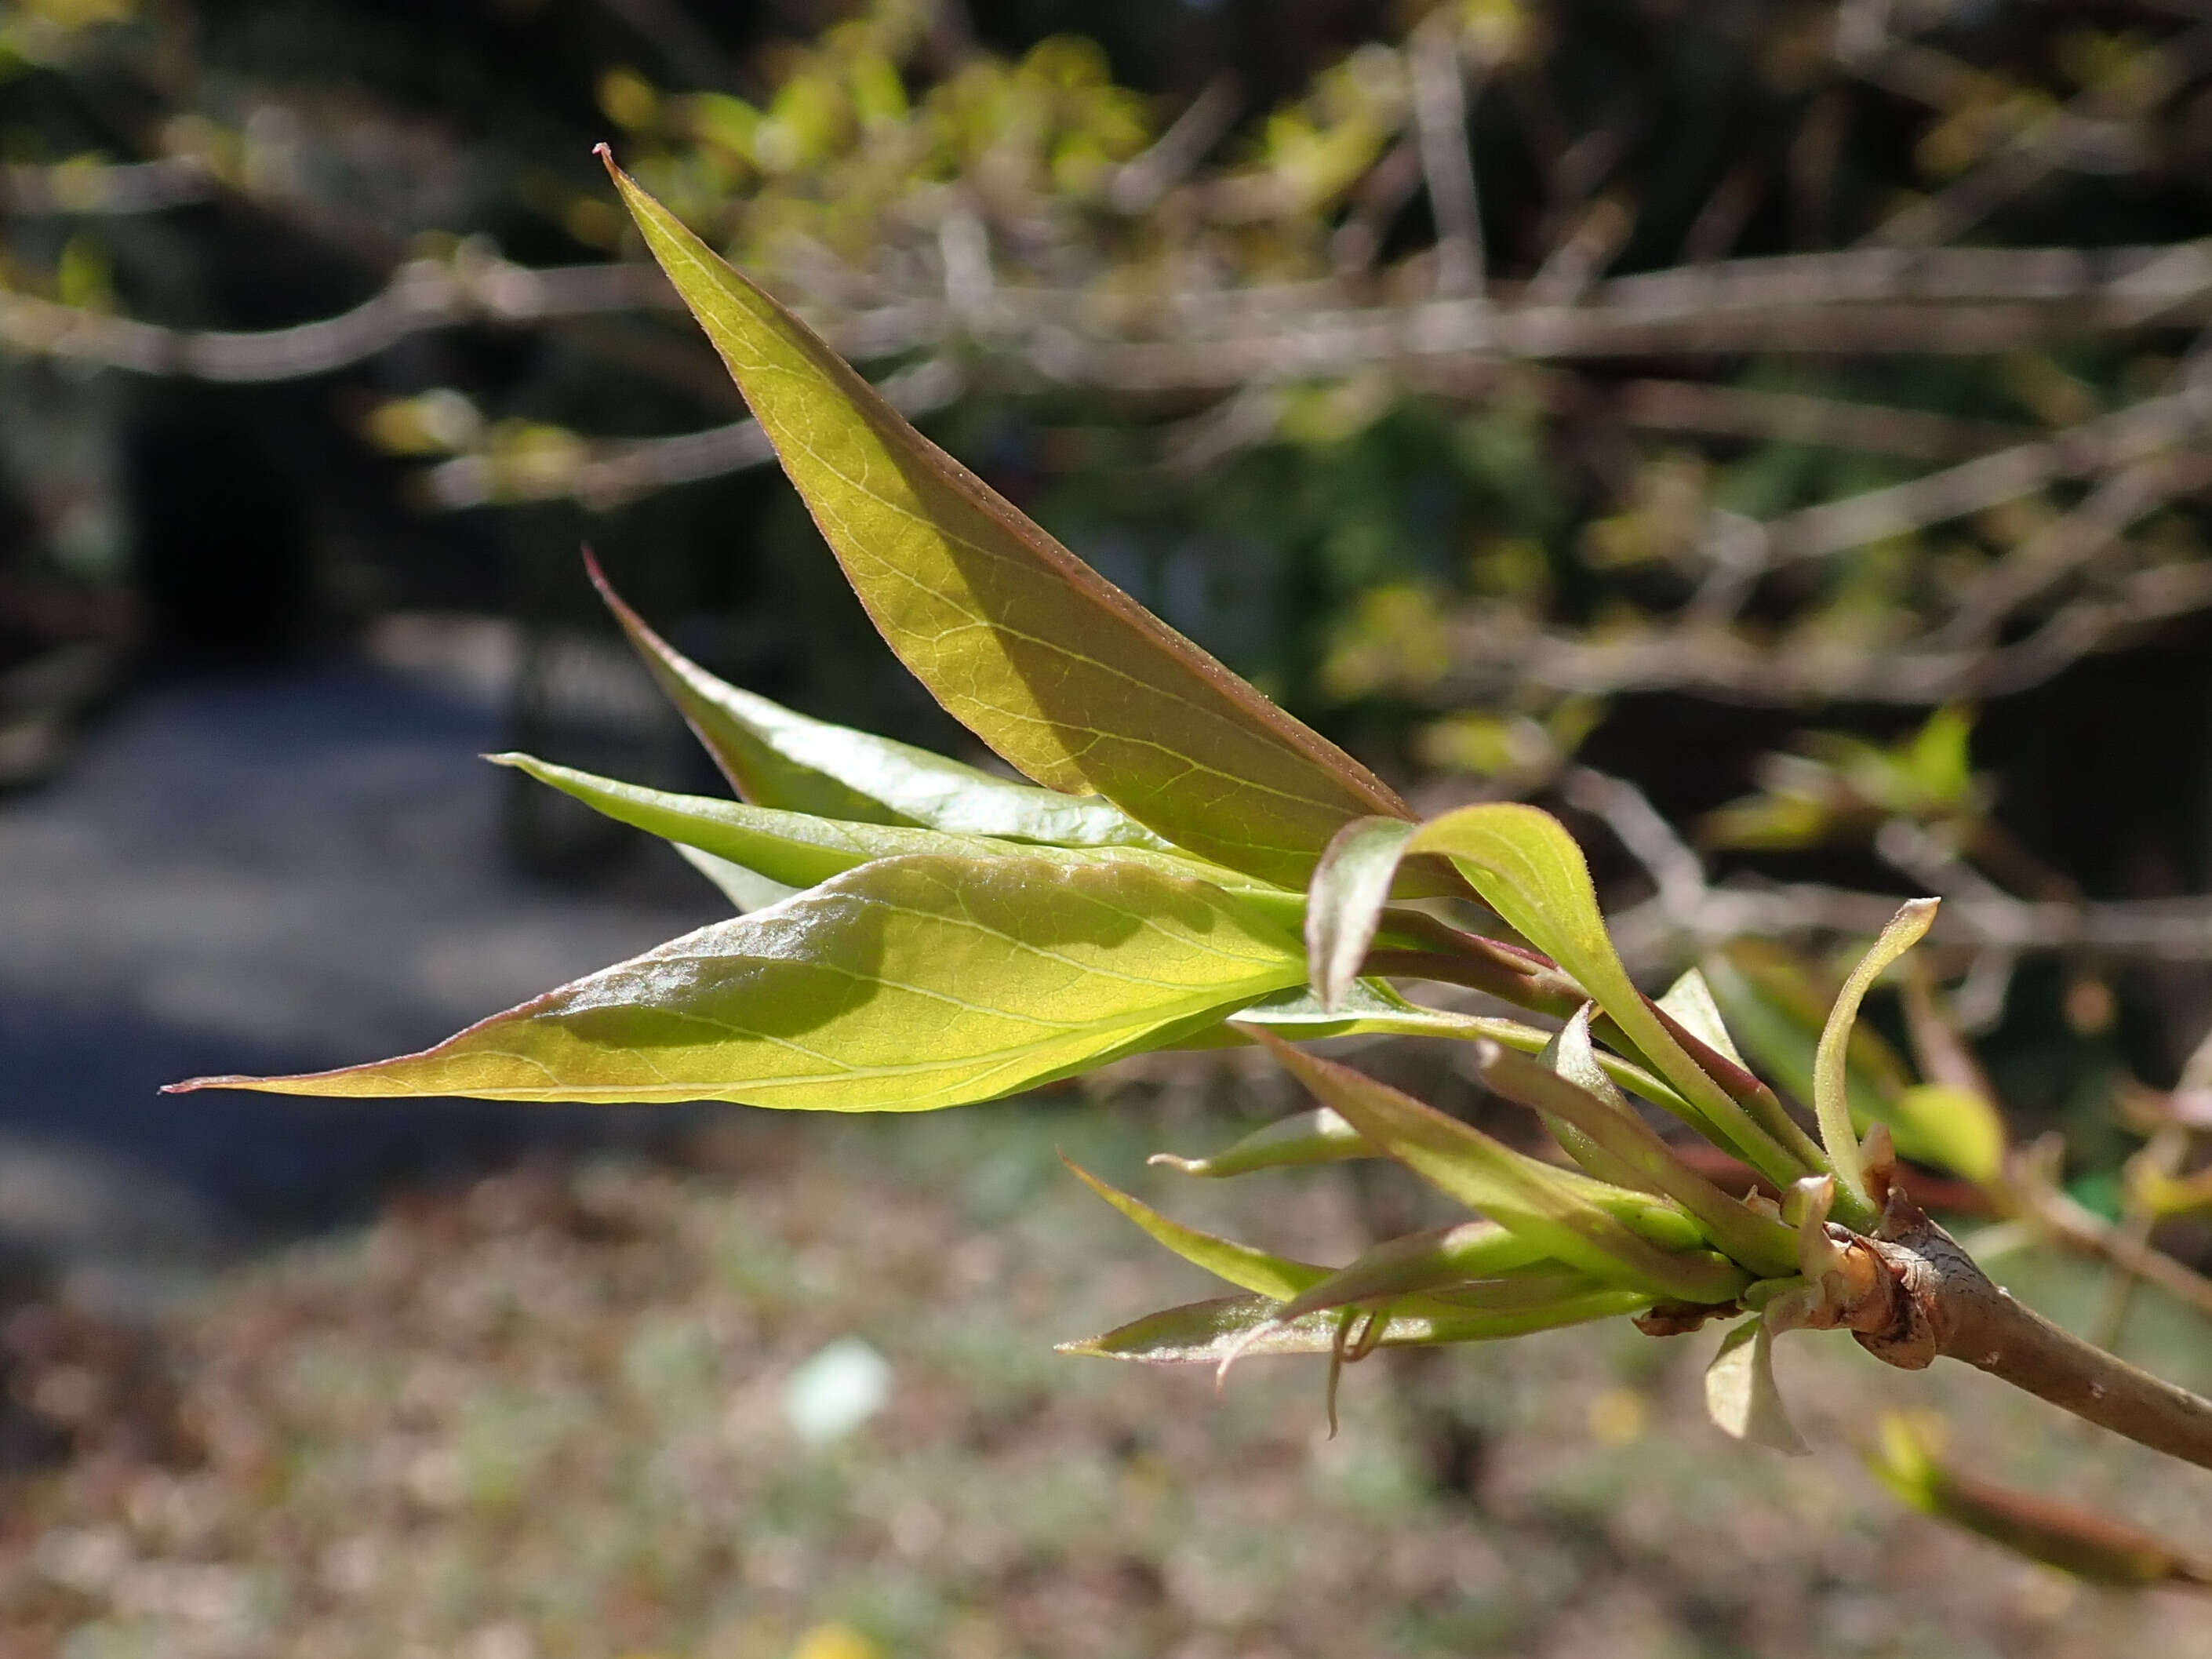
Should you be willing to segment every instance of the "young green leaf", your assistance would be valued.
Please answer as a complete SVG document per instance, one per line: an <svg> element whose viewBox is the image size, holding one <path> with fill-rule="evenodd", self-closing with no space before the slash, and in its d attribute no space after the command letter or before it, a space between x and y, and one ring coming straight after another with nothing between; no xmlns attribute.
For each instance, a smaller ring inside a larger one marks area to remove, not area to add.
<svg viewBox="0 0 2212 1659"><path fill-rule="evenodd" d="M1340 1315L1334 1312L1312 1313L1284 1325L1273 1322L1278 1303L1257 1296L1213 1300L1162 1310L1096 1337L1057 1345L1061 1353L1118 1358L1151 1364L1221 1364L1225 1360L1270 1355L1334 1354L1337 1350ZM1642 1311L1653 1299L1640 1290L1607 1287L1533 1310L1458 1313L1432 1317L1389 1316L1378 1334L1378 1346L1436 1346L1502 1339Z"/></svg>
<svg viewBox="0 0 2212 1659"><path fill-rule="evenodd" d="M1520 1053L1538 1054L1554 1040L1554 1034L1514 1020L1429 1008L1407 1000L1382 981L1355 981L1335 1012L1326 1011L1309 990L1296 990L1265 999L1237 1011L1224 1023L1230 1030L1264 1026L1289 1039L1302 1041L1358 1035L1437 1037L1464 1041L1490 1040ZM1677 1092L1639 1066L1607 1051L1597 1051L1597 1065L1620 1086L1680 1116L1690 1110Z"/></svg>
<svg viewBox="0 0 2212 1659"><path fill-rule="evenodd" d="M587 552L587 568L602 597L647 666L740 795L757 805L843 821L928 828L953 833L1058 846L1127 846L1172 852L1170 845L1097 796L1073 795L1012 781L922 749L805 716L715 678L666 644L615 592Z"/></svg>
<svg viewBox="0 0 2212 1659"><path fill-rule="evenodd" d="M1217 1018L1218 1011L1302 980L1304 958L1295 939L1248 906L1208 884L1121 863L1061 864L1038 858L973 860L906 856L865 865L769 909L714 925L492 1018L421 1054L337 1071L269 1079L203 1079L175 1088L222 1086L330 1096L459 1095L495 1099L599 1102L715 1100L793 1109L921 1110L999 1097Z"/></svg>
<svg viewBox="0 0 2212 1659"><path fill-rule="evenodd" d="M1575 978L1647 1060L1691 1105L1692 1126L1738 1152L1768 1177L1782 1184L1804 1172L1798 1159L1758 1124L1738 1102L1692 1060L1629 979L1607 932L1586 863L1578 847L1556 819L1539 809L1516 803L1492 803L1462 808L1430 822L1407 844L1407 852L1437 852L1449 855L1484 900L1516 930Z"/></svg>
<svg viewBox="0 0 2212 1659"><path fill-rule="evenodd" d="M1734 1066L1747 1072L1750 1069L1737 1048L1703 973L1694 965L1680 975L1666 993L1656 1000L1657 1007L1674 1018L1686 1030Z"/></svg>
<svg viewBox="0 0 2212 1659"><path fill-rule="evenodd" d="M1325 1010L1336 1010L1358 976L1395 877L1402 852L1416 827L1402 818L1374 817L1358 819L1344 826L1329 842L1310 878L1305 931L1311 990Z"/></svg>
<svg viewBox="0 0 2212 1659"><path fill-rule="evenodd" d="M1384 1155L1335 1112L1324 1106L1279 1121L1238 1139L1219 1152L1201 1158L1187 1158L1164 1152L1153 1154L1148 1163L1170 1167L1190 1176L1220 1178L1277 1168L1304 1167L1356 1158L1377 1158Z"/></svg>
<svg viewBox="0 0 2212 1659"><path fill-rule="evenodd" d="M1329 1268L1297 1261L1182 1225L1089 1173L1062 1154L1062 1163L1092 1190L1169 1250L1243 1290L1282 1303L1331 1276Z"/></svg>
<svg viewBox="0 0 2212 1659"><path fill-rule="evenodd" d="M1311 1312L1365 1302L1381 1302L1478 1281L1497 1282L1546 1261L1540 1249L1529 1240L1491 1221L1474 1221L1385 1240L1284 1304L1277 1316L1285 1322ZM1520 1306L1600 1288L1589 1277L1553 1264L1536 1278L1516 1287Z"/></svg>
<svg viewBox="0 0 2212 1659"><path fill-rule="evenodd" d="M1741 1271L1698 1246L1703 1236L1687 1217L1650 1195L1612 1187L1528 1158L1468 1126L1347 1067L1308 1054L1261 1030L1260 1036L1300 1081L1369 1139L1454 1198L1524 1237L1545 1253L1610 1284L1629 1284L1658 1295L1698 1303L1729 1302L1750 1281ZM1659 1248L1639 1228L1664 1230L1681 1251Z"/></svg>
<svg viewBox="0 0 2212 1659"><path fill-rule="evenodd" d="M919 855L975 859L1019 857L1064 866L1117 862L1152 870L1170 878L1203 879L1236 894L1291 930L1300 927L1302 905L1297 894L1179 854L1123 845L1073 848L1046 847L908 826L836 820L712 798L681 795L613 781L517 754L489 756L493 763L515 768L611 817L681 845L693 847L793 889L805 889L877 859Z"/></svg>
<svg viewBox="0 0 2212 1659"><path fill-rule="evenodd" d="M678 842L673 844L678 854L717 888L740 914L769 908L802 890L775 881L738 864Z"/></svg>
<svg viewBox="0 0 2212 1659"><path fill-rule="evenodd" d="M1603 1086L1602 1094L1559 1070L1492 1044L1477 1045L1476 1062L1485 1081L1500 1095L1568 1123L1597 1146L1639 1188L1662 1194L1682 1206L1723 1253L1758 1276L1785 1276L1796 1271L1796 1241L1790 1229L1748 1208L1685 1163L1627 1104L1592 1063L1571 1050L1589 1048L1585 1026L1578 1046L1569 1037L1562 1044L1574 1073Z"/></svg>
<svg viewBox="0 0 2212 1659"><path fill-rule="evenodd" d="M1584 1003L1538 1054L1535 1063L1623 1114L1632 1113L1624 1097L1604 1071L1589 1036L1589 1024L1595 1005ZM1641 1190L1657 1192L1650 1178L1608 1149L1603 1140L1592 1136L1571 1117L1559 1116L1538 1106L1539 1115L1555 1140L1580 1167L1599 1180ZM1486 1076L1485 1081L1509 1099L1518 1099ZM1479 1045L1475 1054L1478 1073L1483 1069L1483 1049Z"/></svg>
<svg viewBox="0 0 2212 1659"><path fill-rule="evenodd" d="M1708 1412L1715 1424L1731 1437L1794 1455L1809 1455L1809 1449L1789 1419L1774 1379L1771 1363L1772 1332L1763 1316L1753 1316L1730 1328L1705 1373L1705 1388Z"/></svg>
<svg viewBox="0 0 2212 1659"><path fill-rule="evenodd" d="M608 169L647 244L720 353L870 615L895 652L951 713L1028 776L1055 790L1102 794L1164 838L1212 860L1285 885L1302 885L1329 840L1346 822L1365 816L1411 817L1402 801L1364 768L1273 703L1091 570L966 469L927 441L794 315L722 260L609 160Z"/></svg>
<svg viewBox="0 0 2212 1659"><path fill-rule="evenodd" d="M1929 898L1907 902L1849 976L1830 1011L1816 1051L1813 1084L1814 1104L1823 1141L1845 1195L1858 1213L1844 1219L1860 1225L1873 1213L1848 1099L1846 1069L1849 1041L1864 995L1881 975L1923 937L1934 921L1940 900Z"/></svg>

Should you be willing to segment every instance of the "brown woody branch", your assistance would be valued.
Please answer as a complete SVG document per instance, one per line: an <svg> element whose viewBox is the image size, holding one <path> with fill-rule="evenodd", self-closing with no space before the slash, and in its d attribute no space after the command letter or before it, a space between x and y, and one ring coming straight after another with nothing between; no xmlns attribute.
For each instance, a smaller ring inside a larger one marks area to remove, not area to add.
<svg viewBox="0 0 2212 1659"><path fill-rule="evenodd" d="M1836 1322L1853 1328L1862 1345L1892 1365L1920 1370L1941 1356L1960 1360L2087 1420L2167 1455L2212 1469L2212 1401L2152 1376L2059 1328L1993 1283L1962 1248L1894 1187L1873 1239L1889 1278L1866 1303Z"/></svg>

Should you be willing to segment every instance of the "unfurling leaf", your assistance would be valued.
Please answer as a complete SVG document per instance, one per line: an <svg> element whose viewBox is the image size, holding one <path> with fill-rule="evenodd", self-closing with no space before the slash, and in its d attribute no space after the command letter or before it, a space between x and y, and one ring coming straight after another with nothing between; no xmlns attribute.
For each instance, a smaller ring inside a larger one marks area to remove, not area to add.
<svg viewBox="0 0 2212 1659"><path fill-rule="evenodd" d="M849 822L921 827L958 834L1059 846L1128 846L1171 852L1170 845L1105 800L1017 783L920 748L803 715L714 677L669 646L620 599L587 554L587 569L604 599L647 666L740 795L757 805Z"/></svg>
<svg viewBox="0 0 2212 1659"><path fill-rule="evenodd" d="M1845 1218L1860 1225L1873 1213L1847 1095L1848 1044L1863 996L1882 973L1922 939L1932 925L1940 901L1927 897L1905 903L1847 979L1829 1012L1815 1055L1813 1085L1814 1105L1823 1140L1843 1189L1858 1212Z"/></svg>
<svg viewBox="0 0 2212 1659"><path fill-rule="evenodd" d="M1679 1202L1724 1254L1759 1276L1786 1276L1796 1271L1794 1237L1788 1227L1746 1206L1688 1165L1613 1091L1605 1096L1542 1064L1492 1044L1477 1047L1477 1062L1485 1081L1500 1094L1567 1124L1597 1146L1636 1186ZM1571 1060L1575 1070L1611 1091L1611 1085L1591 1062L1579 1057ZM1589 1050L1585 1027L1579 1048L1585 1057Z"/></svg>
<svg viewBox="0 0 2212 1659"><path fill-rule="evenodd" d="M1341 1317L1335 1311L1310 1314L1283 1325L1273 1320L1279 1304L1256 1296L1212 1300L1162 1310L1096 1337L1057 1345L1062 1353L1120 1358L1152 1364L1220 1364L1227 1360L1274 1355L1337 1353ZM1575 1298L1531 1310L1456 1313L1432 1317L1394 1315L1382 1321L1373 1340L1376 1346L1434 1346L1502 1339L1637 1312L1650 1304L1650 1296L1632 1289L1602 1288Z"/></svg>
<svg viewBox="0 0 2212 1659"><path fill-rule="evenodd" d="M1555 818L1537 808L1515 803L1493 803L1459 809L1423 825L1406 850L1449 854L1486 902L1525 938L1575 978L1642 1054L1693 1108L1692 1125L1733 1150L1779 1185L1806 1173L1800 1158L1780 1145L1731 1094L1696 1063L1630 980L1607 932L1581 849Z"/></svg>
<svg viewBox="0 0 2212 1659"><path fill-rule="evenodd" d="M1156 1152L1148 1162L1198 1176L1224 1177L1271 1169L1308 1166L1355 1158L1382 1157L1382 1153L1335 1112L1325 1107L1291 1116L1249 1134L1218 1153L1195 1159Z"/></svg>
<svg viewBox="0 0 2212 1659"><path fill-rule="evenodd" d="M1715 1424L1730 1436L1793 1455L1807 1455L1810 1450L1787 1417L1774 1379L1771 1363L1772 1334L1765 1318L1757 1316L1730 1328L1705 1374L1705 1389L1708 1412Z"/></svg>
<svg viewBox="0 0 2212 1659"><path fill-rule="evenodd" d="M1383 1301L1474 1280L1495 1280L1547 1260L1538 1245L1492 1221L1475 1221L1386 1240L1285 1304L1278 1317L1287 1320L1311 1312L1364 1302ZM1551 1297L1600 1288L1588 1276L1552 1266L1544 1282Z"/></svg>
<svg viewBox="0 0 2212 1659"><path fill-rule="evenodd" d="M1402 852L1416 827L1406 819L1368 817L1347 824L1331 840L1310 879L1305 931L1310 989L1326 1011L1338 1008L1358 975L1394 882Z"/></svg>
<svg viewBox="0 0 2212 1659"><path fill-rule="evenodd" d="M1397 796L1350 757L1289 715L1091 569L912 426L795 316L723 261L608 160L609 169L647 243L715 346L874 623L896 653L951 713L1029 777L1054 790L1102 794L1159 836L1205 858L1281 884L1302 885L1330 839L1346 822L1366 816L1411 817Z"/></svg>
<svg viewBox="0 0 2212 1659"><path fill-rule="evenodd" d="M1539 1162L1356 1071L1302 1052L1263 1030L1258 1035L1300 1081L1369 1139L1449 1194L1526 1237L1545 1253L1608 1283L1634 1285L1655 1296L1713 1304L1730 1301L1749 1283L1746 1273L1701 1247L1704 1235L1687 1216L1665 1200L1617 1188Z"/></svg>
<svg viewBox="0 0 2212 1659"><path fill-rule="evenodd" d="M205 1079L177 1087L226 1086L327 1096L459 1095L496 1099L599 1102L715 1100L796 1109L915 1111L995 1097L1179 1036L1234 1006L1302 980L1304 963L1295 939L1255 909L1211 885L1127 865L908 856L864 865L770 909L708 927L489 1019L421 1054L333 1072L270 1079Z"/></svg>

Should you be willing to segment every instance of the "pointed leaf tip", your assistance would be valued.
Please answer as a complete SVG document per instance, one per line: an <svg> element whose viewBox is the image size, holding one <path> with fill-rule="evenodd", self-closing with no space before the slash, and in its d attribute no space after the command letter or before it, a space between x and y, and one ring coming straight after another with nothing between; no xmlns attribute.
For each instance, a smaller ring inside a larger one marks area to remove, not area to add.
<svg viewBox="0 0 2212 1659"><path fill-rule="evenodd" d="M1452 860L1482 898L1519 933L1572 976L1688 1105L1687 1121L1709 1139L1735 1152L1780 1185L1802 1173L1797 1157L1776 1140L1684 1048L1630 978L1607 929L1583 850L1556 817L1540 809L1518 803L1487 803L1456 809L1424 824L1405 850L1443 854Z"/></svg>
<svg viewBox="0 0 2212 1659"><path fill-rule="evenodd" d="M1021 784L923 749L806 716L714 676L671 646L622 599L586 547L586 568L600 596L664 692L673 702L737 793L750 804L855 823L915 827L1059 847L1129 847L1170 854L1178 850L1106 800Z"/></svg>
<svg viewBox="0 0 2212 1659"><path fill-rule="evenodd" d="M452 1095L494 1099L602 1103L708 1100L802 1109L923 1110L994 1097L1093 1066L1106 1057L1178 1037L1252 998L1296 982L1304 967L1293 939L1273 923L1211 884L1132 866L1018 857L967 859L921 855L877 859L771 908L708 927L495 1016L420 1054L331 1072L284 1078L204 1079L208 1084L289 1094L376 1097Z"/></svg>
<svg viewBox="0 0 2212 1659"><path fill-rule="evenodd" d="M1302 887L1331 836L1348 820L1373 815L1410 817L1406 804L1374 775L1115 588L912 426L794 314L719 257L625 173L610 165L617 186L649 246L716 348L880 633L946 709L1031 779L1054 790L1101 794L1165 839L1224 866L1287 886Z"/></svg>
<svg viewBox="0 0 2212 1659"><path fill-rule="evenodd" d="M1863 1225L1873 1212L1862 1156L1850 1109L1847 1068L1850 1038L1865 995L1883 973L1921 940L1932 925L1941 901L1931 897L1909 901L1902 906L1844 982L1826 1018L1815 1055L1813 1082L1814 1107L1828 1158L1838 1176L1848 1212L1844 1218L1854 1225Z"/></svg>
<svg viewBox="0 0 2212 1659"><path fill-rule="evenodd" d="M1241 1289L1280 1304L1328 1277L1331 1269L1280 1257L1249 1246L1182 1225L1088 1172L1061 1152L1059 1155L1064 1165L1095 1193L1166 1249Z"/></svg>

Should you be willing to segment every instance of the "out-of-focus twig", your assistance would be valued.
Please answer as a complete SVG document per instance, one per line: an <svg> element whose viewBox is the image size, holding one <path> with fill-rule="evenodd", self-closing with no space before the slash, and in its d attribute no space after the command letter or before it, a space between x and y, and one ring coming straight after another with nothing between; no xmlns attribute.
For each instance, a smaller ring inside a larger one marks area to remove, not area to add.
<svg viewBox="0 0 2212 1659"><path fill-rule="evenodd" d="M1425 26L1417 31L1407 50L1413 91L1413 108L1423 169L1437 230L1436 251L1436 292L1441 296L1468 296L1480 294L1486 266L1475 177L1468 151L1467 82L1455 33L1448 27Z"/></svg>
<svg viewBox="0 0 2212 1659"><path fill-rule="evenodd" d="M1109 186L1109 198L1119 211L1133 214L1145 211L1191 171L1232 128L1244 103L1241 83L1233 72L1216 75L1153 144L1117 168Z"/></svg>
<svg viewBox="0 0 2212 1659"><path fill-rule="evenodd" d="M1613 930L1629 959L1656 963L1737 938L1790 938L1829 933L1872 938L1892 920L1902 896L1855 891L1814 884L1712 885L1697 856L1631 782L1577 765L1561 775L1561 792L1571 803L1600 817L1652 877L1656 895L1611 919ZM2059 903L2020 899L1988 887L1947 899L1929 936L1930 943L1968 949L2022 951L2082 951L2175 962L2212 962L2212 897Z"/></svg>
<svg viewBox="0 0 2212 1659"><path fill-rule="evenodd" d="M2114 582L2108 592L2069 602L2018 641L1985 648L1948 649L1795 638L1764 644L1719 626L1694 629L1659 626L1635 637L1604 641L1541 630L1518 612L1472 612L1451 624L1453 669L1434 690L1440 699L1478 699L1517 685L1583 696L1673 690L1748 706L1792 707L1828 701L1923 707L2008 695L2044 683L2078 660L2128 644L2147 629L2212 609L2212 563L2185 562L2142 569Z"/></svg>
<svg viewBox="0 0 2212 1659"><path fill-rule="evenodd" d="M723 475L766 463L774 458L774 447L756 422L746 419L705 430L657 439L595 442L564 439L508 453L465 455L438 464L424 473L419 484L428 503L447 510L527 501L574 500L598 511L617 507L658 489ZM887 378L878 388L894 406L910 417L945 406L957 398L964 383L957 365L937 358Z"/></svg>
<svg viewBox="0 0 2212 1659"><path fill-rule="evenodd" d="M2201 25L2142 52L2123 81L2115 86L2094 86L2000 148L1997 152L1941 191L1894 215L1868 236L1869 243L1892 246L1927 246L1948 240L1964 233L2056 171L2082 157L2091 160L2100 171L2112 171L2109 158L2115 128L2123 129L2155 112L2212 64L2212 25Z"/></svg>
<svg viewBox="0 0 2212 1659"><path fill-rule="evenodd" d="M167 159L130 163L68 162L52 166L15 164L0 167L0 210L17 214L125 215L154 212L209 200L218 191L215 181L201 165L188 160Z"/></svg>

